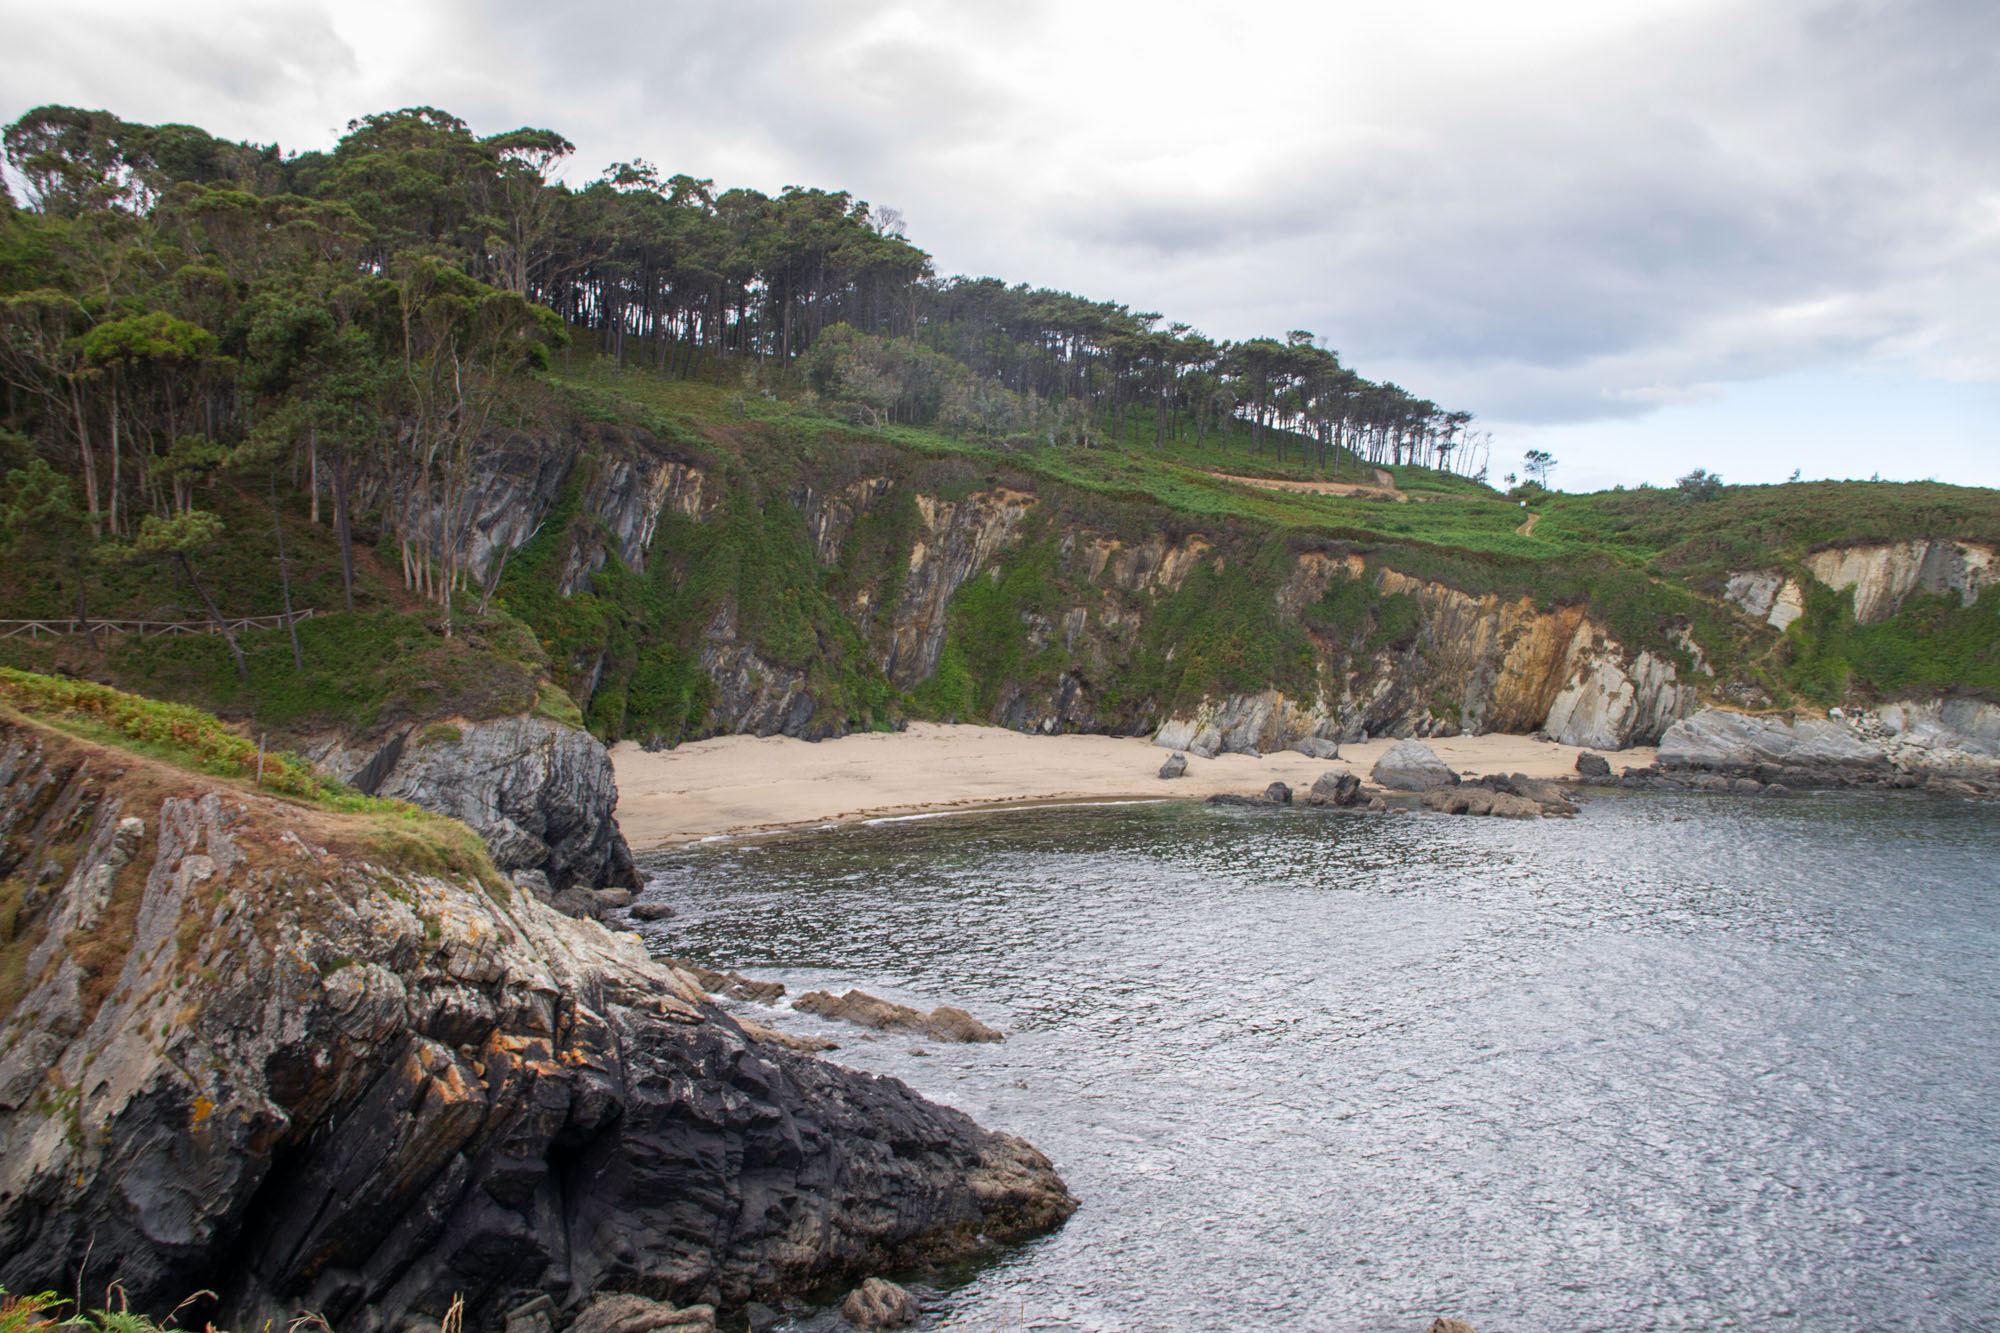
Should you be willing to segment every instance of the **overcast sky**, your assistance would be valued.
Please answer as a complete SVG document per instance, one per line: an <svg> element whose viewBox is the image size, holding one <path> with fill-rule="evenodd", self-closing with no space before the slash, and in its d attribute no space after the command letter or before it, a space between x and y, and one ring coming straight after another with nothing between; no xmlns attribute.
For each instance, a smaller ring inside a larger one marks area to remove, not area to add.
<svg viewBox="0 0 2000 1333"><path fill-rule="evenodd" d="M1221 338L1312 329L1360 372L1477 416L1495 435L1496 476L1532 446L1551 450L1564 488L1665 481L1698 465L1737 481L1874 475L2000 484L2000 3L1995 0L1451 0L1239 4L1012 0L505 0L495 3L0 0L0 117L59 101L301 149L329 145L354 115L422 103L453 110L483 134L527 124L559 129L580 147L567 179L581 185L612 160L639 157L729 186L821 185L899 208L943 273L991 274L1163 312Z"/></svg>

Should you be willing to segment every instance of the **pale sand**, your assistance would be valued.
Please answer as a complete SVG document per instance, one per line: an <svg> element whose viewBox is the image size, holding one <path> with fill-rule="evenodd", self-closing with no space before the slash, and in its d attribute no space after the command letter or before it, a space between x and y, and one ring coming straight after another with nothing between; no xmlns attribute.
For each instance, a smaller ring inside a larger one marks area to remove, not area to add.
<svg viewBox="0 0 2000 1333"><path fill-rule="evenodd" d="M1074 735L1038 736L987 726L914 723L903 733L865 733L814 743L785 738L724 737L652 754L627 741L611 750L620 796L616 817L630 844L640 850L713 837L831 824L892 815L1037 802L1139 799L1197 799L1221 792L1256 794L1272 781L1285 781L1301 797L1322 772L1345 769L1365 777L1393 740L1344 745L1340 761L1321 761L1291 751L1262 756L1224 755L1208 760L1189 755L1187 776L1166 782L1156 775L1170 752L1143 738ZM1577 748L1497 734L1426 741L1454 769L1474 775L1520 772L1538 778L1573 777ZM1633 749L1610 755L1614 768L1652 764L1655 750Z"/></svg>

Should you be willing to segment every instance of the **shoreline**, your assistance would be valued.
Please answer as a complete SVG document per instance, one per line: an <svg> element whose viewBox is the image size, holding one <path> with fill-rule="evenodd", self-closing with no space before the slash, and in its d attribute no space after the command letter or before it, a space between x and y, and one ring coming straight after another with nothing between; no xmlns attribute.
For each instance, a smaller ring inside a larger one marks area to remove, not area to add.
<svg viewBox="0 0 2000 1333"><path fill-rule="evenodd" d="M1348 771L1364 779L1395 737L1342 746L1342 758L1322 761L1290 750L1262 755L1223 754L1207 760L1189 753L1186 777L1161 780L1157 771L1172 752L1143 736L1035 735L989 726L916 722L902 732L858 733L814 743L785 737L726 736L650 753L628 741L610 750L620 798L614 815L636 853L724 839L818 830L864 822L1028 807L1201 799L1218 793L1255 794L1274 781L1286 782L1301 796L1322 773ZM1537 779L1573 778L1580 748L1496 733L1424 740L1454 770L1471 777L1520 772ZM1653 748L1609 752L1615 767L1651 765Z"/></svg>

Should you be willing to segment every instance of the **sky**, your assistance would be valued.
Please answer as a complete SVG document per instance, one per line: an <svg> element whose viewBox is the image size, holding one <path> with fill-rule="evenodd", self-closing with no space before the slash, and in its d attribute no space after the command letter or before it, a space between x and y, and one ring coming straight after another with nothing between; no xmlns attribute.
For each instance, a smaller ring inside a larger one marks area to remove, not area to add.
<svg viewBox="0 0 2000 1333"><path fill-rule="evenodd" d="M443 106L487 134L525 124L557 129L579 146L565 178L580 186L613 161L640 158L728 186L822 186L899 209L942 273L990 275L1127 303L1228 339L1309 329L1361 373L1478 417L1498 478L1532 448L1552 452L1563 489L1664 483L1697 466L1738 482L1874 476L2000 485L2000 10L1993 0L1451 0L1183 3L1172 0L497 0L474 2L0 0L0 118L56 101L298 149L329 146L353 116L410 105Z"/></svg>

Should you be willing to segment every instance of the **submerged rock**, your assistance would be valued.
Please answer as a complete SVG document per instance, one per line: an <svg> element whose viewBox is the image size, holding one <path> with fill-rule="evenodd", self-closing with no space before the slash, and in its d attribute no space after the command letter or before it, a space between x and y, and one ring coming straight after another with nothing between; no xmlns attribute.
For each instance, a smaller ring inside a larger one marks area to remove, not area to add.
<svg viewBox="0 0 2000 1333"><path fill-rule="evenodd" d="M1439 1317L1434 1320L1426 1333L1475 1333L1473 1326L1469 1323L1461 1319L1445 1317Z"/></svg>
<svg viewBox="0 0 2000 1333"><path fill-rule="evenodd" d="M462 1294L467 1329L498 1329L546 1289L612 1328L673 1327L691 1305L734 1307L892 1267L970 1259L992 1243L1057 1226L1076 1204L1042 1155L888 1079L845 1070L756 1039L626 935L566 917L525 893L385 862L370 820L310 811L122 753L106 764L101 750L30 725L0 721L0 880L58 858L73 867L37 911L14 921L22 988L0 1027L0 1285L17 1292L118 1282L136 1311L163 1315L193 1289L218 1293L198 1317L245 1329L314 1309L337 1328L394 1329L435 1324ZM634 1289L674 1304L599 1308L592 1295Z"/></svg>
<svg viewBox="0 0 2000 1333"><path fill-rule="evenodd" d="M1404 740L1399 742L1378 760L1371 771L1371 781L1378 786L1393 790L1410 791L1426 791L1457 785L1461 779L1430 748L1415 740Z"/></svg>
<svg viewBox="0 0 2000 1333"><path fill-rule="evenodd" d="M903 1327L916 1321L922 1313L916 1299L901 1286L880 1278L871 1277L848 1295L841 1307L842 1316L859 1329L881 1329Z"/></svg>
<svg viewBox="0 0 2000 1333"><path fill-rule="evenodd" d="M794 1009L879 1030L920 1032L945 1041L964 1043L1000 1042L1005 1034L973 1018L967 1011L951 1006L939 1006L927 1014L920 1010L886 1001L852 989L839 997L823 991L807 992L792 1003Z"/></svg>

